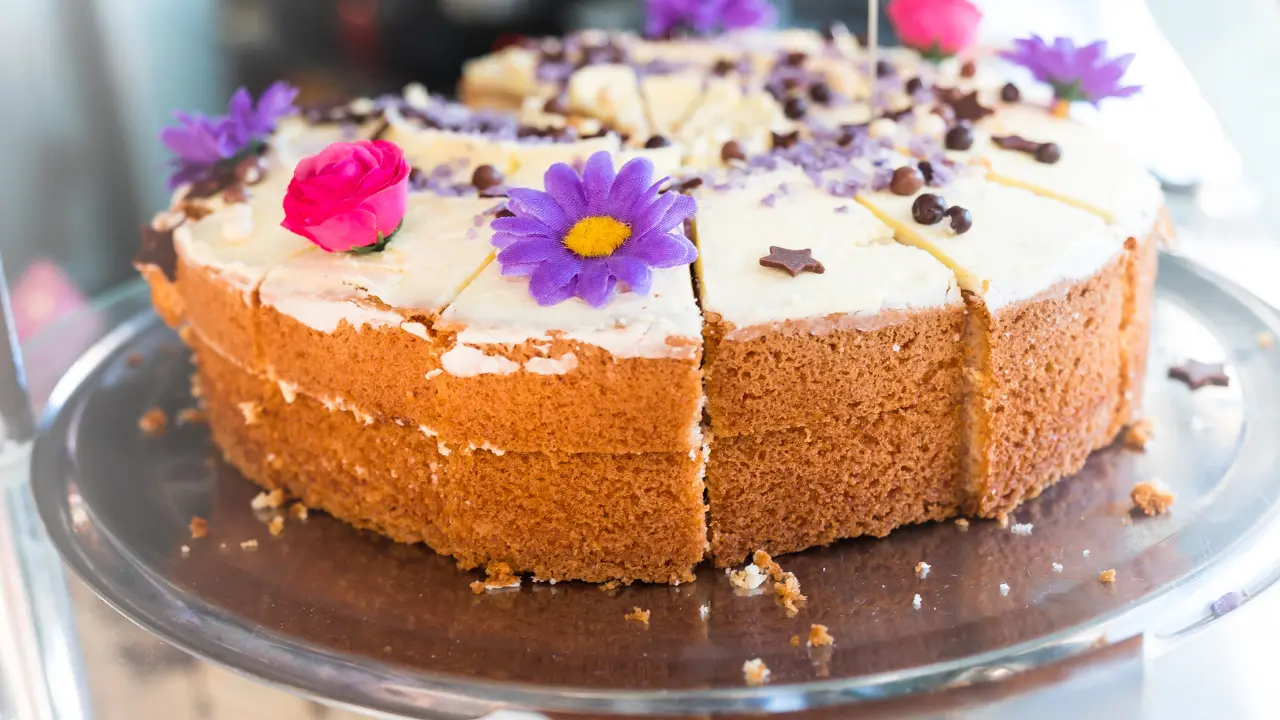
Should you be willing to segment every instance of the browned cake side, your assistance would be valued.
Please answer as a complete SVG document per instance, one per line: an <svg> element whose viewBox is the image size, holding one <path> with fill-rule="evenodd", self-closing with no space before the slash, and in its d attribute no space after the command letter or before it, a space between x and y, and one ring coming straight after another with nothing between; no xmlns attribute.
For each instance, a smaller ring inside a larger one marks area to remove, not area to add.
<svg viewBox="0 0 1280 720"><path fill-rule="evenodd" d="M710 317L706 326L706 389L713 430L717 437L745 435L798 427L819 428L835 422L864 421L872 417L940 397L955 397L961 363L960 345L964 308L958 303L950 307L912 312L884 312L866 320L861 328L813 331L813 322L789 323L745 340L726 339L732 329Z"/></svg>
<svg viewBox="0 0 1280 720"><path fill-rule="evenodd" d="M542 578L577 579L598 582L617 578L661 582L690 581L694 565L704 557L706 531L700 453L588 454L442 452L436 441L416 428L378 420L368 424L351 413L326 409L325 405L300 391L290 404L275 384L240 367L195 336L194 343L211 428L224 456L248 478L266 487L283 487L304 501L356 526L371 529L403 542L425 541L439 552L454 555L466 569L497 560Z"/></svg>
<svg viewBox="0 0 1280 720"><path fill-rule="evenodd" d="M973 493L966 511L987 517L1007 512L1061 478L1079 471L1091 451L1109 444L1114 436L1112 429L1119 399L1115 379L1120 376L1126 269L1123 252L1090 279L1060 284L1029 300L989 313L986 339L989 364L983 378L979 412L985 415L985 432L977 448L984 473L971 479Z"/></svg>
<svg viewBox="0 0 1280 720"><path fill-rule="evenodd" d="M186 321L217 346L235 354L235 359L243 365L256 369L261 367L255 327L258 304L255 291L248 291L234 284L212 268L189 263L179 254L176 287L184 305Z"/></svg>
<svg viewBox="0 0 1280 720"><path fill-rule="evenodd" d="M489 374L464 377L446 372L433 377L439 418L433 428L442 437L478 444L484 441L506 450L577 452L685 452L701 448L702 373L700 348L688 341L686 358L620 358L597 346L558 337L547 343L529 342L514 346L479 345L484 354L504 356L526 369L506 375ZM572 353L577 365L565 374L540 374L529 371L527 363L536 358L561 359ZM453 347L454 339L445 335L444 342Z"/></svg>
<svg viewBox="0 0 1280 720"><path fill-rule="evenodd" d="M715 438L708 468L712 551L719 566L739 564L752 550L763 548L772 553L792 552L859 535L884 536L901 525L945 519L958 513L965 499L957 471L961 459L960 404L958 395L851 422L811 429L799 428L740 437Z"/></svg>
<svg viewBox="0 0 1280 720"><path fill-rule="evenodd" d="M452 332L438 331L431 317L416 315L405 320L420 324L426 339L397 327L353 327L344 320L333 333L314 329L266 304L257 303L247 311L252 318L252 342L233 347L257 347L263 374L287 380L314 397L353 405L381 420L399 419L411 427L425 426L450 446L484 446L517 451L598 452L684 452L701 447L701 440L693 430L700 419L702 387L699 348L689 347L687 359L617 358L601 348L564 339L513 346L481 346L486 354L503 356L522 365L532 358L558 359L573 352L577 365L566 374L539 374L531 371L458 377L442 367L442 355L456 344ZM225 284L185 284L202 290L199 301L225 304L240 303L239 291ZM204 333L209 317L191 317L192 324L222 349L214 333ZM221 332L222 337L240 338L240 326ZM243 364L250 358L227 348Z"/></svg>
<svg viewBox="0 0 1280 720"><path fill-rule="evenodd" d="M1155 297L1159 248L1171 241L1174 236L1171 220L1166 211L1162 210L1151 233L1144 237L1130 237L1126 244L1124 317L1121 332L1122 339L1121 382L1120 398L1116 420L1112 427L1113 435L1123 427L1139 419L1142 412L1142 400L1147 364L1151 318Z"/></svg>
<svg viewBox="0 0 1280 720"><path fill-rule="evenodd" d="M175 283L170 281L159 266L148 264L141 264L135 266L148 284L151 302L157 313L166 324L175 329L180 326L183 321L185 310L184 303Z"/></svg>
<svg viewBox="0 0 1280 720"><path fill-rule="evenodd" d="M847 329L813 333L796 323L743 341L725 340L721 326L709 324L707 386L713 432L708 474L713 553L720 565L738 564L749 551L763 547L773 553L791 552L859 535L883 536L896 526L954 516L964 501L960 473L963 431L961 427L964 305L958 304L913 314L895 313L869 319L865 330Z"/></svg>

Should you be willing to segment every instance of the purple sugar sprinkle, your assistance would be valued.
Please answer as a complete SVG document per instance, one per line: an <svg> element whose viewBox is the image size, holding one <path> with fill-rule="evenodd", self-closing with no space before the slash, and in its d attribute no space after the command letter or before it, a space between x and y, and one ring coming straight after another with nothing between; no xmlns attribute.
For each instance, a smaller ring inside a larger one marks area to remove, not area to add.
<svg viewBox="0 0 1280 720"><path fill-rule="evenodd" d="M1243 601L1242 596L1237 592L1232 591L1225 594L1211 604L1211 610L1214 617L1221 617L1239 608Z"/></svg>
<svg viewBox="0 0 1280 720"><path fill-rule="evenodd" d="M472 218L472 223L474 227L479 227L483 225L486 221L482 213L477 215Z"/></svg>
<svg viewBox="0 0 1280 720"><path fill-rule="evenodd" d="M882 191L890 186L892 179L893 171L886 167L877 167L872 175L870 183L870 188L874 191Z"/></svg>
<svg viewBox="0 0 1280 720"><path fill-rule="evenodd" d="M467 230L466 234L466 238L470 240L475 240L478 236L478 232L476 228L472 227Z"/></svg>
<svg viewBox="0 0 1280 720"><path fill-rule="evenodd" d="M431 178L439 180L451 178L455 171L453 167L449 164L439 164L432 169L430 173Z"/></svg>
<svg viewBox="0 0 1280 720"><path fill-rule="evenodd" d="M760 201L763 206L771 208L775 207L777 201L777 197L771 193L764 196Z"/></svg>
<svg viewBox="0 0 1280 720"><path fill-rule="evenodd" d="M834 211L839 214L846 214L850 212L850 207L846 205L842 205L835 208Z"/></svg>
<svg viewBox="0 0 1280 720"><path fill-rule="evenodd" d="M777 188L778 192L785 196L789 196L791 191L789 183L784 182L779 184Z"/></svg>

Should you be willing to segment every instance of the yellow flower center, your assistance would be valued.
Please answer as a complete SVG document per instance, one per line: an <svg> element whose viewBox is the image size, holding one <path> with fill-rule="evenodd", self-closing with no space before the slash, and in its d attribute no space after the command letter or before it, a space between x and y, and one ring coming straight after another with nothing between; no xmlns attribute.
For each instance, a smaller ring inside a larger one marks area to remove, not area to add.
<svg viewBox="0 0 1280 720"><path fill-rule="evenodd" d="M631 227L611 217L605 216L591 216L578 221L565 236L563 242L566 248L582 257L605 257L610 255L631 236Z"/></svg>

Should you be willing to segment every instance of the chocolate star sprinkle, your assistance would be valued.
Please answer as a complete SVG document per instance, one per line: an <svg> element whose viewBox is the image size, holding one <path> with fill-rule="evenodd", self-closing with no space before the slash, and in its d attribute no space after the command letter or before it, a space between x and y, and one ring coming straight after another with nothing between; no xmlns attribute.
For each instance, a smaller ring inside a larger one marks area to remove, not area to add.
<svg viewBox="0 0 1280 720"><path fill-rule="evenodd" d="M824 266L812 257L811 249L794 250L770 245L770 254L759 259L760 266L787 271L793 278L806 271L819 274L826 272Z"/></svg>
<svg viewBox="0 0 1280 720"><path fill-rule="evenodd" d="M1196 390L1207 385L1222 386L1229 386L1229 377L1225 372L1224 365L1220 363L1204 363L1194 360L1188 360L1182 364L1169 368L1168 377L1184 382L1192 390Z"/></svg>
<svg viewBox="0 0 1280 720"><path fill-rule="evenodd" d="M980 104L978 93L974 91L954 99L944 98L944 102L948 103L954 111L957 120L964 120L974 123L989 115L993 114L993 110Z"/></svg>

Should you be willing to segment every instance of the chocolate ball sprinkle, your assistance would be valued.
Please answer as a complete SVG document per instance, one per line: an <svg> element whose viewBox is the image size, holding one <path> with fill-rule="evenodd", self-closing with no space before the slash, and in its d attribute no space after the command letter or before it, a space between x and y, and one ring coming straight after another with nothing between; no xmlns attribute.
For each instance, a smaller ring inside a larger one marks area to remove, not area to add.
<svg viewBox="0 0 1280 720"><path fill-rule="evenodd" d="M222 196L223 203L231 204L244 203L248 202L252 195L247 186L241 183L234 183L223 191Z"/></svg>
<svg viewBox="0 0 1280 720"><path fill-rule="evenodd" d="M959 206L951 206L944 213L949 220L949 225L952 231L957 235L962 234L970 230L973 224L972 216L969 210Z"/></svg>
<svg viewBox="0 0 1280 720"><path fill-rule="evenodd" d="M645 143L644 147L648 149L654 149L667 147L671 145L671 142L664 136L659 134L651 136Z"/></svg>
<svg viewBox="0 0 1280 720"><path fill-rule="evenodd" d="M792 67L798 67L803 65L807 59L806 53L802 52L789 52L784 58L785 64Z"/></svg>
<svg viewBox="0 0 1280 720"><path fill-rule="evenodd" d="M786 117L792 120L800 120L808 113L808 107L806 102L803 98L797 97L792 97L785 102L784 107L784 113Z"/></svg>
<svg viewBox="0 0 1280 720"><path fill-rule="evenodd" d="M912 217L917 223L925 225L934 225L941 221L946 211L946 204L944 198L931 193L925 193L916 198L912 205Z"/></svg>
<svg viewBox="0 0 1280 720"><path fill-rule="evenodd" d="M894 194L902 196L912 196L923 187L925 180L923 175L919 169L909 166L904 166L896 169L893 173L889 188Z"/></svg>
<svg viewBox="0 0 1280 720"><path fill-rule="evenodd" d="M1015 103L1021 101L1021 93L1017 86L1012 83L1007 83L1002 87L1000 95L1002 101L1008 103Z"/></svg>
<svg viewBox="0 0 1280 720"><path fill-rule="evenodd" d="M556 96L549 99L544 105L543 109L547 114L564 115L569 115L569 109L566 100L561 96Z"/></svg>
<svg viewBox="0 0 1280 720"><path fill-rule="evenodd" d="M1035 159L1039 162L1047 164L1053 164L1058 162L1061 158L1061 148L1055 143L1050 142L1043 143L1035 150L1034 155Z"/></svg>
<svg viewBox="0 0 1280 720"><path fill-rule="evenodd" d="M934 169L932 163L927 160L922 160L917 163L917 168L921 174L925 183L930 185L934 184Z"/></svg>
<svg viewBox="0 0 1280 720"><path fill-rule="evenodd" d="M960 69L960 76L966 78L971 78L975 76L977 72L976 64L971 60L966 60L962 65Z"/></svg>
<svg viewBox="0 0 1280 720"><path fill-rule="evenodd" d="M473 173L472 178L472 185L478 190L482 191L500 185L503 181L503 174L490 164L485 164L477 167Z"/></svg>
<svg viewBox="0 0 1280 720"><path fill-rule="evenodd" d="M966 151L970 149L974 142L974 134L972 128L966 124L958 124L948 130L944 138L945 147L950 150Z"/></svg>
<svg viewBox="0 0 1280 720"><path fill-rule="evenodd" d="M741 161L746 159L745 151L739 142L730 140L721 147L721 158L723 162L728 163L732 161Z"/></svg>
<svg viewBox="0 0 1280 720"><path fill-rule="evenodd" d="M923 90L924 88L924 82L919 76L913 77L906 81L905 86L905 91L909 94L913 95Z"/></svg>
<svg viewBox="0 0 1280 720"><path fill-rule="evenodd" d="M832 90L826 82L819 81L810 86L809 91L810 98L815 102L821 105L829 105L833 98Z"/></svg>
<svg viewBox="0 0 1280 720"><path fill-rule="evenodd" d="M876 64L876 77L885 77L894 75L896 71L892 64L884 60L879 60Z"/></svg>
<svg viewBox="0 0 1280 720"><path fill-rule="evenodd" d="M712 72L717 76L723 77L728 75L734 71L736 67L736 63L728 58L723 58L716 61L712 68Z"/></svg>

